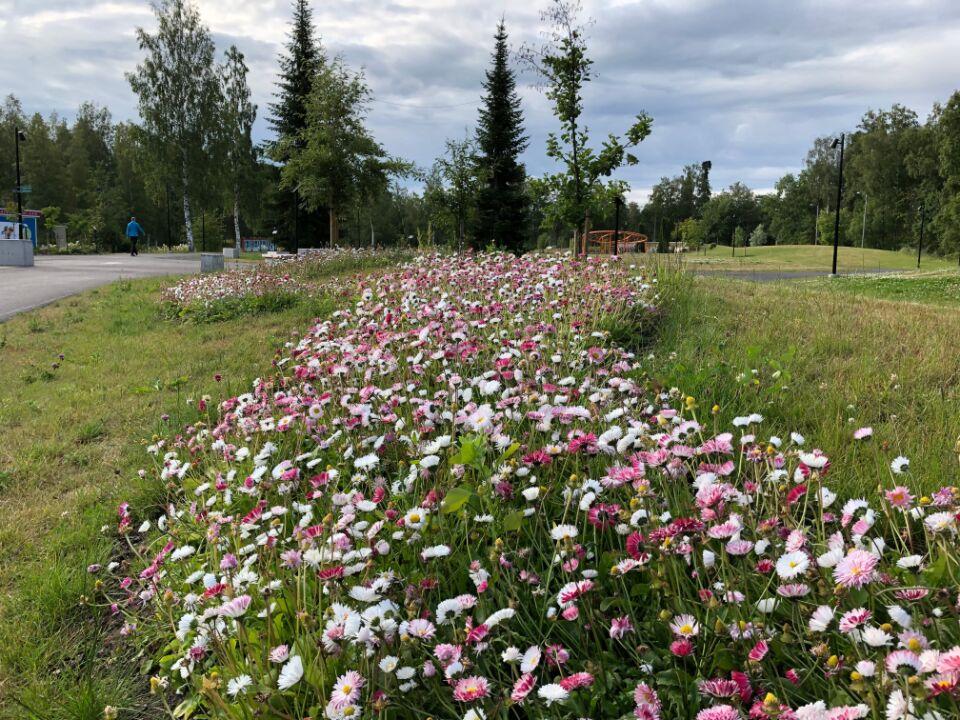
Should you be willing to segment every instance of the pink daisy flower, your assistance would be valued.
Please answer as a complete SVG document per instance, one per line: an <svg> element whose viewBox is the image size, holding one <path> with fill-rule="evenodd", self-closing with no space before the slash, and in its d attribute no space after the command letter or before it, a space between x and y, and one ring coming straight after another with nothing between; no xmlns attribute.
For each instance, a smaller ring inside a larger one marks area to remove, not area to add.
<svg viewBox="0 0 960 720"><path fill-rule="evenodd" d="M453 691L455 699L460 702L472 702L485 697L489 696L489 684L485 677L479 676L470 676L459 680L456 684Z"/></svg>
<svg viewBox="0 0 960 720"><path fill-rule="evenodd" d="M892 489L885 492L885 497L891 506L903 510L911 508L914 498L907 487L903 486L897 486Z"/></svg>
<svg viewBox="0 0 960 720"><path fill-rule="evenodd" d="M348 706L356 704L360 696L360 692L365 683L365 679L356 671L349 671L338 677L331 695L330 702L336 709L342 709Z"/></svg>
<svg viewBox="0 0 960 720"><path fill-rule="evenodd" d="M525 699L534 688L537 682L535 676L530 673L526 673L519 678L514 685L511 694L511 699L513 702L520 703Z"/></svg>
<svg viewBox="0 0 960 720"><path fill-rule="evenodd" d="M611 626L609 634L612 639L619 639L623 637L634 630L629 616L615 617L611 622Z"/></svg>
<svg viewBox="0 0 960 720"><path fill-rule="evenodd" d="M735 708L729 705L718 705L713 707L702 710L696 715L696 720L738 720L742 717L739 711Z"/></svg>
<svg viewBox="0 0 960 720"><path fill-rule="evenodd" d="M874 580L876 576L876 567L878 563L878 558L868 551L853 549L834 567L833 576L835 581L845 587L861 588Z"/></svg>
<svg viewBox="0 0 960 720"><path fill-rule="evenodd" d="M839 630L844 633L849 633L862 626L872 618L872 612L864 608L858 608L847 612L842 616L839 622Z"/></svg>
<svg viewBox="0 0 960 720"><path fill-rule="evenodd" d="M579 672L562 679L559 683L568 692L581 687L588 687L593 684L594 680L593 675L587 672Z"/></svg>

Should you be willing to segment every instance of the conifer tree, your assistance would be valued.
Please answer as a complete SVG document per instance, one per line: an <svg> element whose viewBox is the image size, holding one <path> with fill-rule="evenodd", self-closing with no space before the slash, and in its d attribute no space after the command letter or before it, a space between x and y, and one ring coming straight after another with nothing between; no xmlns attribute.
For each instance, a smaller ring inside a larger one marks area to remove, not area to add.
<svg viewBox="0 0 960 720"><path fill-rule="evenodd" d="M289 161L292 152L302 145L302 138L307 126L307 106L315 78L325 63L325 57L321 46L316 38L311 9L307 0L294 0L291 28L284 54L279 59L280 71L277 85L276 102L270 104L269 124L275 135L274 141L268 145L268 154L274 161L283 164ZM292 235L297 246L301 235L309 236L323 224L318 213L303 214L300 207L302 202L298 191L294 188L282 194L281 203L285 208L284 212L292 221Z"/></svg>
<svg viewBox="0 0 960 720"><path fill-rule="evenodd" d="M480 185L477 201L478 242L493 242L498 246L518 253L522 251L529 202L525 190L525 168L518 158L528 144L523 129L523 117L514 75L508 64L509 57L505 24L502 18L496 32L492 67L487 71L484 83L485 96L479 114L477 133L478 156L477 162Z"/></svg>
<svg viewBox="0 0 960 720"><path fill-rule="evenodd" d="M316 74L324 60L321 48L315 37L312 14L307 0L294 0L292 27L284 55L279 59L280 69L278 84L277 101L269 105L270 113L269 123L277 138L271 146L271 157L278 162L285 162L288 158L290 144L306 129L308 100Z"/></svg>

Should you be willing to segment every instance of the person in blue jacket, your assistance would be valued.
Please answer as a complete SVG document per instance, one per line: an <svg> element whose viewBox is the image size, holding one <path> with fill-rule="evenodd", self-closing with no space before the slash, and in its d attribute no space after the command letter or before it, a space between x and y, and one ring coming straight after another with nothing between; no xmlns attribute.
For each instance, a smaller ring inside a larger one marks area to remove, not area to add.
<svg viewBox="0 0 960 720"><path fill-rule="evenodd" d="M145 233L144 231L137 221L135 217L131 217L126 229L126 235L129 239L131 251L131 256L138 256L137 246L138 238Z"/></svg>

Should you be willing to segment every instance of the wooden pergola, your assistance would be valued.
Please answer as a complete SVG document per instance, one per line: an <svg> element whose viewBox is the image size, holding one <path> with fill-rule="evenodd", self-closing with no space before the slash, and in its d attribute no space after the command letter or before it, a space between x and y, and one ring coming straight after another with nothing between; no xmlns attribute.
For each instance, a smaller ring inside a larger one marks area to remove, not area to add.
<svg viewBox="0 0 960 720"><path fill-rule="evenodd" d="M637 232L620 230L618 236L615 230L596 230L588 232L587 241L587 251L591 254L612 254L635 253L646 253L648 249L648 239L646 235Z"/></svg>

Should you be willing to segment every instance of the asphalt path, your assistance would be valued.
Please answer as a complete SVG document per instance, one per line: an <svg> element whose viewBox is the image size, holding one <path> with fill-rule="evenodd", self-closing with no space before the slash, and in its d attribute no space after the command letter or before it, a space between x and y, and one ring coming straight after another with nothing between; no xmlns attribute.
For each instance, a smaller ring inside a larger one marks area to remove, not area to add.
<svg viewBox="0 0 960 720"><path fill-rule="evenodd" d="M26 268L0 266L0 323L12 316L56 301L77 293L122 279L130 279L154 276L181 276L199 272L200 262L199 254L143 254L136 257L125 254L60 256L36 256L34 267ZM800 279L824 276L824 272L813 271L763 270L741 271L693 268L694 273L710 276L716 275L758 282L767 282ZM898 272L893 270L880 270L879 272ZM228 266L238 265L227 261Z"/></svg>
<svg viewBox="0 0 960 720"><path fill-rule="evenodd" d="M122 279L131 279L155 276L181 276L200 272L200 254L143 254L133 257L128 254L106 254L108 255L35 256L35 266L25 268L0 265L0 323L12 316L56 301L77 293Z"/></svg>

